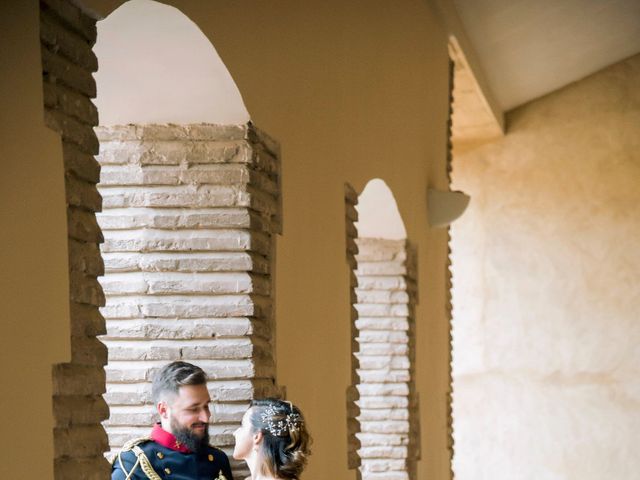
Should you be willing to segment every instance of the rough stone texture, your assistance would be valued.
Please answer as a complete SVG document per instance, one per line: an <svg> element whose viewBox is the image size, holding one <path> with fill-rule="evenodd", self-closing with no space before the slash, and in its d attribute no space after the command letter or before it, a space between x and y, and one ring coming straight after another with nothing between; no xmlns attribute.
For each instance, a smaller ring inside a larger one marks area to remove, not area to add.
<svg viewBox="0 0 640 480"><path fill-rule="evenodd" d="M509 131L504 139L454 158L454 187L468 192L472 199L468 212L452 225L454 282L454 412L456 444L454 463L456 480L483 480L630 479L639 477L638 433L640 429L640 326L638 314L640 303L640 134L640 56L635 56L508 114Z"/></svg>
<svg viewBox="0 0 640 480"><path fill-rule="evenodd" d="M416 464L419 454L419 419L414 381L414 308L416 301L416 256L410 245L404 240L391 240L371 238L359 238L354 240L358 249L355 272L357 281L355 310L357 311L354 327L358 349L354 354L358 361L355 383L356 383L358 413L355 419L360 428L356 435L361 445L357 453L361 463L359 471L363 479L392 478L411 480L416 479Z"/></svg>
<svg viewBox="0 0 640 480"><path fill-rule="evenodd" d="M362 429L358 417L360 410L358 403L360 396L357 386L360 380L357 373L360 366L358 358L358 342L352 341L351 368L351 384L347 390L347 425L348 465L350 469L356 469L358 479L361 479L361 457L358 453L361 445L358 435ZM356 242L358 234L355 224L358 219L358 212L356 208L358 201L358 194L349 184L345 184L345 216L346 238L346 258L351 271L350 283L351 297L355 304L356 298L357 277L353 274L357 267L356 255L359 251ZM356 340L358 333L357 325L358 317L358 311L352 307L350 323L351 327L351 338Z"/></svg>
<svg viewBox="0 0 640 480"><path fill-rule="evenodd" d="M52 373L54 425L54 475L56 480L84 478L91 479L106 479L109 475L109 466L102 453L108 448L107 436L101 422L109 416L109 410L102 397L105 390L105 377L104 366L107 361L106 347L95 337L105 332L105 322L97 308L104 304L104 296L96 278L105 271L98 247L103 238L94 213L101 209L101 198L96 188L100 169L91 155L97 153L98 141L93 129L98 122L97 111L90 98L95 96L95 83L91 73L97 70L97 61L91 49L95 40L95 21L70 2L43 0L41 4L40 31L43 71L45 123L62 137L65 174L69 252L71 334L71 358L69 363L54 365Z"/></svg>
<svg viewBox="0 0 640 480"><path fill-rule="evenodd" d="M106 399L113 413L105 424L111 449L117 449L136 433L146 434L154 418L149 389L151 379L159 367L172 360L192 361L204 368L210 379L210 390L214 403L211 430L212 443L229 451L233 444L232 431L236 429L249 400L258 396L280 396L275 380L272 277L276 235L280 230L279 157L277 144L252 126L196 125L136 125L99 127L101 175L100 191L104 199L104 211L97 217L105 236L102 248L106 273L101 283L107 298L102 312L107 320L107 332L103 339L109 350ZM244 473L236 463L236 473L240 478Z"/></svg>

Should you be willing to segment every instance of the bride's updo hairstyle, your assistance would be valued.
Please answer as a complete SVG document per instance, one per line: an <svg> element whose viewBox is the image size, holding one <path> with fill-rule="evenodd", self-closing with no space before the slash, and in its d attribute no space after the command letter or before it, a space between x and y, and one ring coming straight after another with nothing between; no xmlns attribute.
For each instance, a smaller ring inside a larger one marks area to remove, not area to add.
<svg viewBox="0 0 640 480"><path fill-rule="evenodd" d="M263 435L262 451L265 461L262 466L269 471L262 474L269 473L277 478L286 479L298 479L306 464L310 451L311 439L307 431L303 417L299 409L289 402L273 399L252 400L250 419L253 431L261 431Z"/></svg>

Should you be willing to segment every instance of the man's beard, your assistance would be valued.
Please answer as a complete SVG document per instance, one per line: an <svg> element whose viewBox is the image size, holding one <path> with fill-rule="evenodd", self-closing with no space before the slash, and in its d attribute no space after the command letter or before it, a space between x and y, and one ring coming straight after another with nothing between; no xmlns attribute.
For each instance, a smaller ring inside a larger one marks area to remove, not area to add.
<svg viewBox="0 0 640 480"><path fill-rule="evenodd" d="M208 425L206 425L202 436L199 436L192 431L190 427L183 427L176 422L172 417L170 421L172 432L178 442L186 447L192 452L199 453L205 449L209 444L209 440Z"/></svg>

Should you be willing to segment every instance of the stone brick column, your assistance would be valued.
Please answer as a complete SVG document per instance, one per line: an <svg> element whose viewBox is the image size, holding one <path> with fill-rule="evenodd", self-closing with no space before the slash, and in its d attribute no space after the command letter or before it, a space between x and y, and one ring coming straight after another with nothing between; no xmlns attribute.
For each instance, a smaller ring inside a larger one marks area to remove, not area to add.
<svg viewBox="0 0 640 480"><path fill-rule="evenodd" d="M110 468L102 453L108 449L107 437L101 423L108 415L108 408L102 397L105 390L105 377L104 366L107 361L107 348L95 337L105 333L105 323L97 308L104 305L104 295L96 277L104 273L99 248L103 238L94 213L101 210L101 199L96 187L99 177L100 168L93 155L98 153L99 144L93 129L98 120L97 110L90 99L96 96L96 86L92 75L97 69L97 60L91 49L96 39L96 22L71 2L59 0L40 0L40 31L46 125L60 134L62 142L67 210L70 288L71 358L68 363L54 365L52 374L53 386L54 442L54 479L108 479Z"/></svg>
<svg viewBox="0 0 640 480"><path fill-rule="evenodd" d="M357 340L359 344L359 415L361 448L358 452L361 458L361 474L363 479L407 480L416 478L416 461L420 453L418 402L414 384L415 336L414 307L417 300L415 252L406 241L365 238L359 238L357 242L359 252L356 257L357 263Z"/></svg>
<svg viewBox="0 0 640 480"><path fill-rule="evenodd" d="M356 208L358 201L358 194L349 184L345 184L345 215L346 237L346 255L350 276L350 303L351 349L351 383L347 390L347 420L348 468L357 470L357 478L361 479L360 470L361 460L358 451L361 445L358 436L360 432L360 423L358 419L360 412L358 401L360 397L357 386L361 382L358 374L359 364L358 354L359 350L358 335L356 324L358 317L358 313L355 307L357 301L356 290L358 283L356 275L357 265L356 256L358 252L357 240L358 232L355 224L358 220L358 212Z"/></svg>
<svg viewBox="0 0 640 480"><path fill-rule="evenodd" d="M98 127L101 149L98 159L102 167L100 188L104 210L98 218L106 239L102 248L106 271L102 284L108 300L102 312L107 320L107 334L103 339L109 350L106 398L112 413L106 425L111 448L116 449L133 436L147 434L154 419L149 386L155 370L170 361L180 359L198 364L208 373L213 404L210 442L230 452L234 441L231 433L237 428L250 398L281 395L275 384L273 306L273 274L276 233L280 232L279 145L252 126L195 125L139 125Z"/></svg>

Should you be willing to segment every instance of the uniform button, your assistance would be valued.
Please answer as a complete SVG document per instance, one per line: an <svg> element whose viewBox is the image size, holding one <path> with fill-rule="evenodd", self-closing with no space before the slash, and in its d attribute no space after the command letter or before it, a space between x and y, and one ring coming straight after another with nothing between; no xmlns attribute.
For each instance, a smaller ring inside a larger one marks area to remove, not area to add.
<svg viewBox="0 0 640 480"><path fill-rule="evenodd" d="M170 467L169 469L168 467L164 469L165 473L167 474L171 474L171 472Z"/></svg>
<svg viewBox="0 0 640 480"><path fill-rule="evenodd" d="M211 462L215 461L214 460L214 456L211 454L208 455L208 460Z"/></svg>
<svg viewBox="0 0 640 480"><path fill-rule="evenodd" d="M161 452L157 452L157 454L156 454L159 459L163 459L164 458L164 454Z"/></svg>

